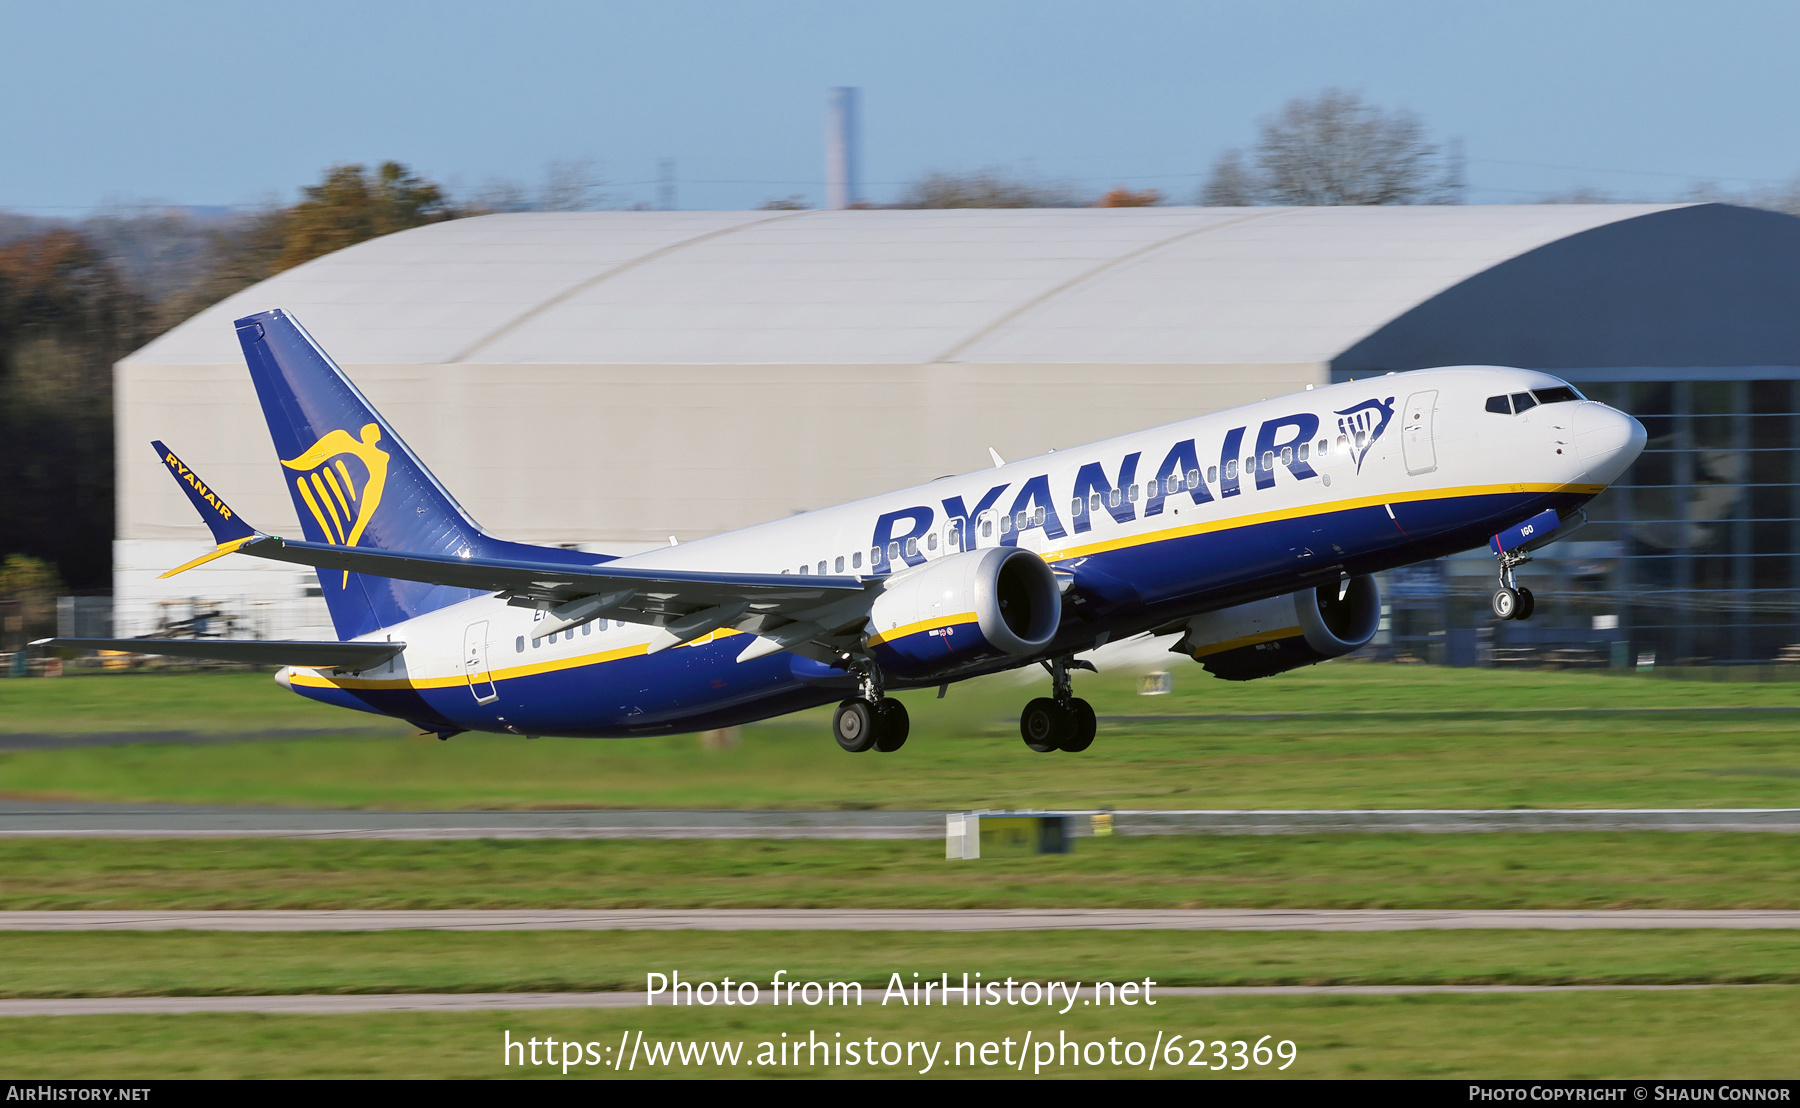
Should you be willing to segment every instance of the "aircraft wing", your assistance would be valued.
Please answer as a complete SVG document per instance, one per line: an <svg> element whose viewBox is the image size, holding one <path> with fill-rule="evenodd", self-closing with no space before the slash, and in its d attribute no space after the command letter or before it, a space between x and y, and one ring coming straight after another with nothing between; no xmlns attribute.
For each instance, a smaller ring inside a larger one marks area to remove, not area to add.
<svg viewBox="0 0 1800 1108"><path fill-rule="evenodd" d="M400 654L405 648L405 643L385 642L292 641L134 638L49 638L31 642L32 647L105 650L268 665L351 670L373 668Z"/></svg>
<svg viewBox="0 0 1800 1108"><path fill-rule="evenodd" d="M879 583L849 576L801 575L645 569L607 563L585 566L362 549L259 535L234 548L237 553L313 567L494 592L515 605L546 610L546 618L533 632L544 636L599 617L653 625L664 629L651 650L665 649L727 626L760 634L782 628L784 635L766 640L769 647L752 657L780 648L808 654L808 641L830 652L841 629L862 623Z"/></svg>

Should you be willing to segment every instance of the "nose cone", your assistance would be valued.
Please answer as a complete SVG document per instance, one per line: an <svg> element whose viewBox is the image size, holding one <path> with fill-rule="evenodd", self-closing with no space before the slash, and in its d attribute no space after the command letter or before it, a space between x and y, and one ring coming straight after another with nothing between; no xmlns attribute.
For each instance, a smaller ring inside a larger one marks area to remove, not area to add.
<svg viewBox="0 0 1800 1108"><path fill-rule="evenodd" d="M1635 461L1644 448L1646 437L1645 429L1635 418L1603 404L1587 402L1580 405L1575 414L1573 427L1576 453L1584 465L1589 476L1597 483L1611 484Z"/></svg>

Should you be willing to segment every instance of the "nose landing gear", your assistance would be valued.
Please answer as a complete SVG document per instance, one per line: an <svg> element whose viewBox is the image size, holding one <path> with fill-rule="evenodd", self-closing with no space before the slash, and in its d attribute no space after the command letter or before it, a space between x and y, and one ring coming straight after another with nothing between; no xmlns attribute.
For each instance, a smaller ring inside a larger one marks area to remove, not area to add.
<svg viewBox="0 0 1800 1108"><path fill-rule="evenodd" d="M1086 750L1093 742L1097 728L1096 716L1090 702L1073 696L1070 669L1083 669L1098 672L1091 662L1074 660L1071 656L1062 656L1042 663L1052 676L1054 696L1036 698L1029 702L1021 715L1020 728L1023 741L1033 752L1046 753L1059 750L1073 753Z"/></svg>
<svg viewBox="0 0 1800 1108"><path fill-rule="evenodd" d="M1500 587L1492 597L1492 610L1497 618L1522 621L1529 619L1535 607L1535 599L1530 589L1517 585L1515 571L1518 566L1530 561L1529 557L1517 552L1505 552L1498 555L1501 567L1499 573Z"/></svg>

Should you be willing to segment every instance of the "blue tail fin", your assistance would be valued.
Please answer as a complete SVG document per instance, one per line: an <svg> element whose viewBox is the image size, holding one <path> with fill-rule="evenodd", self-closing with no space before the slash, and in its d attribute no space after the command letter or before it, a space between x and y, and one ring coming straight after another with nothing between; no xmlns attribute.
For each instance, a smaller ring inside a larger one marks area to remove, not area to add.
<svg viewBox="0 0 1800 1108"><path fill-rule="evenodd" d="M558 549L533 547L497 539L482 531L306 331L286 311L274 310L237 320L235 325L305 537L312 542L454 556L503 557L528 551L538 559L590 564L606 559ZM319 583L339 636L349 639L482 594L476 591L322 570Z"/></svg>

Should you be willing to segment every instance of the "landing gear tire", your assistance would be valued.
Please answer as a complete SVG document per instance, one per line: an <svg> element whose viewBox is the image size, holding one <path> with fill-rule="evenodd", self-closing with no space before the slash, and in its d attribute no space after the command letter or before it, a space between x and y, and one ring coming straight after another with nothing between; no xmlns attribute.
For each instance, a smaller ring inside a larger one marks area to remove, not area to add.
<svg viewBox="0 0 1800 1108"><path fill-rule="evenodd" d="M1530 619L1535 607L1535 599L1533 593L1527 588L1521 587L1516 590L1518 594L1518 605L1516 614L1512 617L1516 620L1522 621Z"/></svg>
<svg viewBox="0 0 1800 1108"><path fill-rule="evenodd" d="M886 753L899 750L907 740L910 725L908 712L901 702L891 699L884 699L875 706L877 718L876 737L873 744L875 750Z"/></svg>
<svg viewBox="0 0 1800 1108"><path fill-rule="evenodd" d="M1049 753L1063 748L1063 744L1071 739L1075 730L1073 718L1054 700L1045 696L1029 701L1021 716L1020 723L1021 735L1028 748L1039 753Z"/></svg>
<svg viewBox="0 0 1800 1108"><path fill-rule="evenodd" d="M1492 595L1492 611L1496 617L1505 620L1520 618L1519 613L1522 601L1520 591L1503 586Z"/></svg>
<svg viewBox="0 0 1800 1108"><path fill-rule="evenodd" d="M859 753L870 749L875 746L881 731L881 719L874 704L867 700L859 698L849 698L840 704L834 716L834 736L839 746L846 752Z"/></svg>
<svg viewBox="0 0 1800 1108"><path fill-rule="evenodd" d="M1094 740L1097 730L1096 716L1091 704L1083 699L1075 698L1070 701L1066 709L1071 719L1072 725L1070 736L1058 748L1065 752L1076 753L1087 750Z"/></svg>

